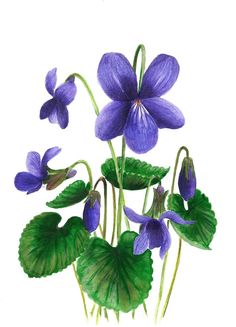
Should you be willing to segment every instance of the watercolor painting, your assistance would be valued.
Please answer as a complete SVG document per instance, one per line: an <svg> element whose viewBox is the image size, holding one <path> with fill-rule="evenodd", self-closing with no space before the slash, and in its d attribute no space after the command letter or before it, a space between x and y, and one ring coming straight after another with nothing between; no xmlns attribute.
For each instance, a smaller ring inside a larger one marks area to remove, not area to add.
<svg viewBox="0 0 236 327"><path fill-rule="evenodd" d="M122 26L111 23L121 17L128 18L133 10L140 14L149 8L134 8L129 3L124 13L124 1L91 0L87 3L70 0L72 8L58 4L58 31L54 38L48 34L53 5L45 3L39 11L44 14L45 26L42 25L33 5L23 0L33 16L25 16L27 23L18 26L22 36L17 41L18 32L13 28L8 31L9 39L14 39L16 46L22 45L17 58L16 51L6 51L4 93L7 100L4 116L5 127L2 132L4 158L9 158L1 162L2 179L6 189L2 196L3 210L12 221L4 219L2 243L3 273L3 327L11 326L17 321L25 326L106 325L136 325L171 326L177 324L199 326L226 322L233 326L233 302L231 294L236 287L233 277L235 273L232 242L235 222L226 221L231 215L232 209L226 209L226 203L234 203L224 195L231 193L229 183L234 178L229 166L234 167L233 140L234 121L231 114L233 96L226 99L226 85L221 81L227 81L236 68L229 60L216 68L216 64L224 55L208 22L211 5L205 6L203 1L194 5L195 12L185 0L180 0L181 6L171 2L149 0L160 15L156 21L144 17L143 26L136 29L126 21ZM180 16L189 26L191 38L184 23L179 25L174 12L180 12L185 5L190 16ZM222 11L231 17L227 9L218 3L215 17L211 18L213 26L218 30L217 19ZM199 31L196 27L195 11L202 14L203 26ZM9 77L15 78L15 95L9 88ZM225 47L231 49L227 39L217 33ZM81 21L75 21L76 9L81 10ZM223 31L232 30L228 19ZM165 27L167 11L171 18ZM16 316L10 314L10 308L15 308ZM234 95L234 90L232 81L228 85ZM89 24L90 8L93 20ZM119 15L114 18L114 7ZM74 31L77 23L81 30ZM29 25L35 33L32 37ZM9 14L10 6L4 8ZM230 152L232 158L225 160ZM154 10L150 17L155 18Z"/></svg>

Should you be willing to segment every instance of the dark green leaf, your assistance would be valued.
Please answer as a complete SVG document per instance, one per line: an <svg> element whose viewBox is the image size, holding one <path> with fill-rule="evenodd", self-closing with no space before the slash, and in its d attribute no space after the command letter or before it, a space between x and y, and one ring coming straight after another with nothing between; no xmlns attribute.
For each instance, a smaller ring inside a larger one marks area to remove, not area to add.
<svg viewBox="0 0 236 327"><path fill-rule="evenodd" d="M196 222L192 225L181 225L171 222L172 226L182 239L189 243L189 244L202 249L210 249L209 246L212 240L215 233L216 229L217 222L215 218L215 213L211 209L211 205L208 199L200 190L196 190L195 196L188 201L188 207L187 211L184 207L184 202L182 198L179 194L173 194L172 206L170 195L168 201L168 208L174 211L180 215L183 219L188 220L192 220Z"/></svg>
<svg viewBox="0 0 236 327"><path fill-rule="evenodd" d="M58 225L61 220L61 216L59 214L52 212L46 212L34 217L26 226L21 235L19 249L19 260L26 274L30 277L40 277L47 276L62 270L75 261L78 256L83 252L85 244L88 242L89 234L84 226L81 218L77 217L72 217L68 219L64 226L59 228Z"/></svg>
<svg viewBox="0 0 236 327"><path fill-rule="evenodd" d="M152 266L151 252L148 249L144 254L138 255L133 255L133 246L134 240L138 234L134 232L125 231L121 236L117 247L113 247L106 241L96 237L91 238L84 252L77 262L77 271L81 285L84 290L96 303L109 309L126 312L136 308L140 304L146 299L151 288L152 276L153 271Z"/></svg>
<svg viewBox="0 0 236 327"><path fill-rule="evenodd" d="M153 166L143 161L136 159L127 157L125 160L125 166L123 178L123 188L129 190L138 190L143 189L147 187L149 183L151 178L153 178L150 185L154 185L161 181L161 180L168 172L170 168L165 168L161 167ZM119 188L119 184L118 183L113 159L107 159L103 165L102 163L101 169L102 173L109 182L116 187ZM119 156L118 161L119 170L121 169L122 163L122 158Z"/></svg>
<svg viewBox="0 0 236 327"><path fill-rule="evenodd" d="M62 208L70 206L80 202L86 198L89 193L90 188L90 184L85 185L84 181L79 180L74 182L65 188L55 199L51 201L46 203L47 206L53 208Z"/></svg>

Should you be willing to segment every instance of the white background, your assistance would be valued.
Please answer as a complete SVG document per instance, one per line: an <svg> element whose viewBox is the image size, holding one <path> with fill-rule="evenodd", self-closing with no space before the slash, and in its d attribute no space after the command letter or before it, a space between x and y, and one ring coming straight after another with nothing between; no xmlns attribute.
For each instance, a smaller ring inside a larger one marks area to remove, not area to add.
<svg viewBox="0 0 236 327"><path fill-rule="evenodd" d="M181 69L178 81L165 97L181 108L186 118L186 126L179 130L161 130L157 147L146 155L136 156L155 165L173 166L176 150L182 145L188 146L194 159L199 188L206 193L213 205L218 221L217 233L212 243L212 251L202 251L184 244L181 264L174 291L163 326L206 326L223 325L234 326L236 322L235 315L235 214L234 210L235 196L235 80L236 66L234 1L189 0L123 1L108 0L64 1L10 1L1 2L0 14L1 54L0 68L1 92L1 136L0 187L1 219L0 253L1 263L0 318L1 326L46 326L85 326L80 295L71 267L48 278L30 279L23 273L17 258L18 242L22 229L33 216L47 210L45 202L53 198L63 187L50 193L43 190L28 196L14 189L13 181L16 173L25 169L25 159L28 151L33 150L43 153L47 148L57 145L63 148L62 153L50 163L53 168L65 167L78 159L87 159L93 167L95 178L99 177L99 165L110 155L107 145L94 137L95 116L85 89L79 82L76 100L69 106L70 120L69 127L65 130L38 119L40 107L49 97L44 87L45 73L54 67L58 67L58 81L62 82L71 72L78 72L84 75L90 84L101 108L108 100L97 82L96 73L98 63L103 53L112 51L123 52L131 61L138 43L144 43L147 50L147 64L159 53L172 54L178 59ZM157 294L161 262L158 258L158 251L154 251L156 274L149 304L149 311L153 309ZM141 195L130 193L126 202L137 211L141 210ZM65 221L72 214L81 215L82 204L61 211ZM148 323L142 309L138 309L135 326ZM122 315L121 320L124 324L133 324L129 315ZM173 237L171 257L175 256L176 237ZM87 178L82 166L77 176ZM170 189L170 176L165 181L165 187ZM120 145L120 139L114 142L117 150ZM174 265L170 259L169 273ZM128 150L127 155L135 155ZM152 313L148 321L152 323Z"/></svg>

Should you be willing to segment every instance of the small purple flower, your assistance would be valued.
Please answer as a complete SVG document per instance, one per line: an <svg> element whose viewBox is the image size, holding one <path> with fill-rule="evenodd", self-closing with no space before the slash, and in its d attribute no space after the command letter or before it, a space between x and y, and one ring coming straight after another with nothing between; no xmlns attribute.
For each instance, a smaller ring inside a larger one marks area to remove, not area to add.
<svg viewBox="0 0 236 327"><path fill-rule="evenodd" d="M72 177L77 173L74 169L67 168L63 170L53 170L48 167L48 162L62 150L58 147L54 147L47 150L44 154L41 161L40 153L33 151L28 153L26 161L26 165L29 172L22 172L18 173L15 177L14 183L16 188L21 191L25 191L29 194L37 191L41 188L43 183L47 185L47 189L53 189L61 183L66 179ZM63 176L61 175L63 171Z"/></svg>
<svg viewBox="0 0 236 327"><path fill-rule="evenodd" d="M61 128L64 129L68 126L69 117L67 107L74 99L77 91L76 86L74 82L74 78L72 77L65 82L61 85L55 90L57 79L57 69L55 68L47 73L45 83L46 88L48 92L53 98L44 103L40 111L40 119L44 119L48 118L51 123L58 123Z"/></svg>
<svg viewBox="0 0 236 327"><path fill-rule="evenodd" d="M187 201L195 195L196 189L196 179L194 167L192 158L186 156L183 160L181 170L179 175L178 184L180 193L186 202Z"/></svg>
<svg viewBox="0 0 236 327"><path fill-rule="evenodd" d="M163 258L170 247L171 243L171 239L169 231L166 226L163 220L168 219L176 223L181 224L193 224L193 221L186 221L179 216L179 215L172 211L166 211L160 215L159 220L150 218L149 216L140 215L136 214L133 210L127 207L124 207L124 211L126 216L132 221L136 223L141 223L141 231L139 236L137 236L134 242L134 249L133 254L138 255L144 253L147 249L160 248L160 257Z"/></svg>
<svg viewBox="0 0 236 327"><path fill-rule="evenodd" d="M124 55L117 53L108 53L103 55L98 68L98 79L104 91L113 101L106 105L99 115L96 121L95 132L96 136L103 141L107 141L123 134L130 149L137 153L144 153L150 150L156 145L158 137L158 128L165 128L176 129L183 126L185 121L182 112L174 105L160 97L168 91L173 85L177 79L179 72L179 66L177 61L174 57L164 54L157 56L150 65L144 74L140 91L138 91L137 82L137 77L131 65Z"/></svg>
<svg viewBox="0 0 236 327"><path fill-rule="evenodd" d="M85 203L83 214L83 221L85 226L89 233L91 233L96 230L99 224L100 218L100 197L101 199L99 192L98 192L94 190L92 191L91 191Z"/></svg>

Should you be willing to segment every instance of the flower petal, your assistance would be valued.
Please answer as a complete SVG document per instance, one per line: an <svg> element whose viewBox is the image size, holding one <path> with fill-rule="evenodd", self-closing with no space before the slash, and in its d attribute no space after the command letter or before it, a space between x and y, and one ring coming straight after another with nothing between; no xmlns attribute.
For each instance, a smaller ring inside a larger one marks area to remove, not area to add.
<svg viewBox="0 0 236 327"><path fill-rule="evenodd" d="M104 141L110 140L118 136L123 134L123 130L128 116L128 112L131 106L130 102L124 102L114 101L105 106L99 115L96 120L95 129L95 136Z"/></svg>
<svg viewBox="0 0 236 327"><path fill-rule="evenodd" d="M68 105L74 100L76 93L77 89L75 84L74 82L74 78L69 79L69 80L58 87L55 92L55 98L60 101L63 105Z"/></svg>
<svg viewBox="0 0 236 327"><path fill-rule="evenodd" d="M33 175L39 178L42 178L43 176L43 172L41 166L41 161L39 153L34 151L32 151L28 153L26 161L26 166L29 172Z"/></svg>
<svg viewBox="0 0 236 327"><path fill-rule="evenodd" d="M166 211L160 216L159 221L163 221L163 219L168 219L176 223L181 224L193 224L196 222L194 221L189 221L185 220L176 213L173 211Z"/></svg>
<svg viewBox="0 0 236 327"><path fill-rule="evenodd" d="M59 126L63 129L64 129L68 126L69 118L69 114L66 106L62 104L58 103L57 108L57 118Z"/></svg>
<svg viewBox="0 0 236 327"><path fill-rule="evenodd" d="M145 153L152 149L156 145L158 137L158 128L156 123L146 109L142 106L133 106L129 113L126 124L124 130L124 134L126 142L130 149L137 153Z"/></svg>
<svg viewBox="0 0 236 327"><path fill-rule="evenodd" d="M42 159L42 167L48 166L47 165L47 163L59 153L60 153L61 149L62 148L60 148L56 146L51 148L47 149Z"/></svg>
<svg viewBox="0 0 236 327"><path fill-rule="evenodd" d="M150 249L157 248L161 246L163 242L163 235L162 228L162 224L157 220L152 219L147 225L147 227L146 229L148 234L149 242L149 247Z"/></svg>
<svg viewBox="0 0 236 327"><path fill-rule="evenodd" d="M56 85L57 79L57 68L55 68L51 70L47 73L45 81L45 84L46 88L50 95L51 93L52 97L54 94L54 90Z"/></svg>
<svg viewBox="0 0 236 327"><path fill-rule="evenodd" d="M41 188L42 184L42 180L39 178L35 176L30 173L26 172L21 172L16 175L14 182L16 188L21 191L27 191L27 194L29 194L39 190Z"/></svg>
<svg viewBox="0 0 236 327"><path fill-rule="evenodd" d="M159 97L168 91L173 85L177 79L179 72L179 65L177 61L174 57L165 54L161 54L155 58L148 68L143 77L140 95L141 98Z"/></svg>
<svg viewBox="0 0 236 327"><path fill-rule="evenodd" d="M133 253L134 255L138 255L143 253L147 250L149 241L148 239L148 235L146 230L146 226L145 225L140 234L140 235L135 238L134 245Z"/></svg>
<svg viewBox="0 0 236 327"><path fill-rule="evenodd" d="M41 106L40 115L40 119L44 119L49 117L56 109L57 105L57 101L53 98L54 99L51 99L44 103L42 107Z"/></svg>
<svg viewBox="0 0 236 327"><path fill-rule="evenodd" d="M90 233L96 230L99 224L100 218L100 204L98 200L97 199L93 205L91 205L91 200L87 200L84 207L83 216L83 221L85 226L89 233Z"/></svg>
<svg viewBox="0 0 236 327"><path fill-rule="evenodd" d="M60 124L58 123L57 112L57 106L56 104L55 108L51 113L48 118L50 123L56 124L54 123Z"/></svg>
<svg viewBox="0 0 236 327"><path fill-rule="evenodd" d="M171 245L171 239L170 234L167 228L163 222L162 224L161 223L162 227L163 242L161 246L159 254L161 259L163 259L166 253L169 249Z"/></svg>
<svg viewBox="0 0 236 327"><path fill-rule="evenodd" d="M143 99L142 102L145 107L149 112L151 115L155 120L159 128L165 128L176 129L181 127L184 125L185 121L184 117L181 111L175 106L171 103L163 99L156 97L155 98Z"/></svg>
<svg viewBox="0 0 236 327"><path fill-rule="evenodd" d="M67 179L74 177L77 173L77 170L73 169L72 169L70 170L69 170L66 176L66 180Z"/></svg>
<svg viewBox="0 0 236 327"><path fill-rule="evenodd" d="M104 91L111 99L121 101L129 101L135 99L137 96L137 80L136 75L132 67L129 62L125 56L119 53L108 53L104 54L99 64L98 71L98 79Z"/></svg>
<svg viewBox="0 0 236 327"><path fill-rule="evenodd" d="M136 213L131 209L125 206L124 208L124 212L125 214L128 218L130 220L133 222L142 224L145 223L146 223L152 220L153 219L147 216L141 215L139 215Z"/></svg>

